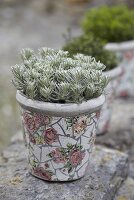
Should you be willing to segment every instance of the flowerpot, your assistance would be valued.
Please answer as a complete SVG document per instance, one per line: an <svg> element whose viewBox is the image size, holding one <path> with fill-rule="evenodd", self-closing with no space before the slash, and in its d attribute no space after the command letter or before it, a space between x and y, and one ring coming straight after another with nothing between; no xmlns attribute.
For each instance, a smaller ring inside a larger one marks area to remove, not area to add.
<svg viewBox="0 0 134 200"><path fill-rule="evenodd" d="M101 109L100 113L98 112L97 111L97 116L99 119L97 131L97 136L102 135L108 132L110 122L112 114L112 104L115 97L116 88L118 87L120 81L120 77L122 74L123 70L121 66L119 66L112 70L103 73L110 78L110 81L105 90L106 100Z"/></svg>
<svg viewBox="0 0 134 200"><path fill-rule="evenodd" d="M114 51L121 55L122 59L122 64L124 72L121 78L120 83L116 91L116 95L120 97L134 97L134 63L134 40L132 41L128 41L120 43L110 43L105 46L106 49L109 50Z"/></svg>
<svg viewBox="0 0 134 200"><path fill-rule="evenodd" d="M16 97L21 107L22 119L23 126L24 130L24 138L28 152L28 157L29 167L31 174L42 179L49 181L69 181L78 179L82 177L85 173L90 160L90 156L95 138L97 124L98 120L96 116L96 112L100 110L105 100L104 94L99 97L80 104L62 104L34 101L27 98L18 91L17 92Z"/></svg>

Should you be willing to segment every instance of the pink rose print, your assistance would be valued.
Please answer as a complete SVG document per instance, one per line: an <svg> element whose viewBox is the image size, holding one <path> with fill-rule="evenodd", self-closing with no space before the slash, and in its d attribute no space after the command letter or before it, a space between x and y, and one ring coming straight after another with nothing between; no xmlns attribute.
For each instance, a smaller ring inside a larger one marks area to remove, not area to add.
<svg viewBox="0 0 134 200"><path fill-rule="evenodd" d="M52 174L53 173L51 173L43 168L44 167L38 167L34 169L33 170L34 174L45 179L46 180L51 180Z"/></svg>
<svg viewBox="0 0 134 200"><path fill-rule="evenodd" d="M75 133L80 134L87 126L86 120L84 119L81 120L74 123L76 124L73 125L74 129L74 132L77 132Z"/></svg>
<svg viewBox="0 0 134 200"><path fill-rule="evenodd" d="M85 156L85 150L82 150L83 147L79 144L73 145L69 143L68 143L66 148L60 147L61 148L57 148L50 152L48 155L53 161L54 162L58 164L60 163L64 164L63 172L65 172L69 173L76 167L80 164L81 164L82 161Z"/></svg>
<svg viewBox="0 0 134 200"><path fill-rule="evenodd" d="M57 141L58 139L57 131L53 128L48 128L50 129L45 130L44 135L44 139L47 144L52 144L52 143Z"/></svg>
<svg viewBox="0 0 134 200"><path fill-rule="evenodd" d="M39 114L39 112L37 115L37 112L34 116L35 120L37 124L42 124L40 123L47 125L51 122L51 118L48 116L44 116L43 114Z"/></svg>
<svg viewBox="0 0 134 200"><path fill-rule="evenodd" d="M41 122L41 118L40 114L36 114L32 116L33 115L31 115L26 112L23 114L24 124L28 132L31 133L35 132L37 129L38 128L39 128Z"/></svg>
<svg viewBox="0 0 134 200"><path fill-rule="evenodd" d="M124 53L124 57L129 60L131 60L134 56L134 51L128 51Z"/></svg>
<svg viewBox="0 0 134 200"><path fill-rule="evenodd" d="M85 155L85 152L81 152L80 150L76 149L72 151L70 157L70 159L71 165L75 167L81 163Z"/></svg>
<svg viewBox="0 0 134 200"><path fill-rule="evenodd" d="M108 131L109 127L109 120L107 120L104 126L103 132L106 133Z"/></svg>
<svg viewBox="0 0 134 200"><path fill-rule="evenodd" d="M35 114L34 115L34 120L37 125L40 125L42 123L43 117L41 114L37 113Z"/></svg>
<svg viewBox="0 0 134 200"><path fill-rule="evenodd" d="M96 118L99 119L100 115L100 111L97 111L96 114Z"/></svg>
<svg viewBox="0 0 134 200"><path fill-rule="evenodd" d="M41 124L44 125L44 124L47 125L49 124L51 120L50 117L46 116L43 116L45 115L38 113L33 114L35 115L30 115L30 114L26 112L23 114L24 124L28 132L31 133L35 132L41 125Z"/></svg>
<svg viewBox="0 0 134 200"><path fill-rule="evenodd" d="M47 163L44 164L45 168L49 168L49 164Z"/></svg>
<svg viewBox="0 0 134 200"><path fill-rule="evenodd" d="M129 96L128 92L125 90L123 91L121 91L120 94L121 97L125 97Z"/></svg>
<svg viewBox="0 0 134 200"><path fill-rule="evenodd" d="M66 160L65 156L63 156L59 148L57 148L51 152L51 156L52 156L54 162L57 163L65 163L66 161Z"/></svg>

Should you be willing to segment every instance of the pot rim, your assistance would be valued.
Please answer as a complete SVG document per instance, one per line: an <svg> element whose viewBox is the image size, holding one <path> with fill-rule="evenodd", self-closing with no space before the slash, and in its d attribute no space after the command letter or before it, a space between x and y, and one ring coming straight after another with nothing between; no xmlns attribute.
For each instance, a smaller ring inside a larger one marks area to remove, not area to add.
<svg viewBox="0 0 134 200"><path fill-rule="evenodd" d="M134 50L134 40L128 40L130 41L125 41L117 43L107 43L104 48L107 50L114 51L129 51Z"/></svg>
<svg viewBox="0 0 134 200"><path fill-rule="evenodd" d="M110 80L113 80L120 76L122 74L123 70L122 64L118 65L120 66L114 68L114 69L107 71L103 72L104 75L110 78Z"/></svg>
<svg viewBox="0 0 134 200"><path fill-rule="evenodd" d="M16 98L21 107L30 111L36 111L44 113L48 115L64 117L78 116L83 114L96 112L96 111L100 110L102 106L105 101L105 97L103 94L96 98L90 99L92 100L85 101L79 104L73 103L62 104L56 103L45 102L33 100L29 99L19 91L17 90L16 94Z"/></svg>

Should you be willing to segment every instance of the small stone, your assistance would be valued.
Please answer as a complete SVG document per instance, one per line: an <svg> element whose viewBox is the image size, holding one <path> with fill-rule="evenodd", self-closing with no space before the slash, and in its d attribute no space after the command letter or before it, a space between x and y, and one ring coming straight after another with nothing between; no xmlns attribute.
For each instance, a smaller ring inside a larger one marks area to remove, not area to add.
<svg viewBox="0 0 134 200"><path fill-rule="evenodd" d="M16 185L22 182L22 177L18 176L13 177L10 181L10 182L12 185Z"/></svg>

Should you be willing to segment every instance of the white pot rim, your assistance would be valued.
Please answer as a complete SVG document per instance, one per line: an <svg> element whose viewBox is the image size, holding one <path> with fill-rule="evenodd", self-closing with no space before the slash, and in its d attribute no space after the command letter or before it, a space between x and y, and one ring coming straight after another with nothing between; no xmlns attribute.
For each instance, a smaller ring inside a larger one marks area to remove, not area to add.
<svg viewBox="0 0 134 200"><path fill-rule="evenodd" d="M122 64L118 65L120 66L114 68L114 69L107 71L103 72L104 75L110 78L110 80L114 80L115 79L121 75L123 71Z"/></svg>
<svg viewBox="0 0 134 200"><path fill-rule="evenodd" d="M92 100L85 101L79 104L73 103L61 104L57 103L53 103L38 101L33 100L29 99L19 91L17 91L16 96L16 98L21 107L30 111L36 111L44 113L47 115L62 117L65 117L78 116L83 114L92 113L101 109L102 106L105 101L105 97L103 94L100 96L96 98L90 99Z"/></svg>
<svg viewBox="0 0 134 200"><path fill-rule="evenodd" d="M104 48L107 50L114 51L118 51L116 52L121 51L129 51L134 50L134 40L129 40L131 41L126 41L118 43L110 43L106 44Z"/></svg>

